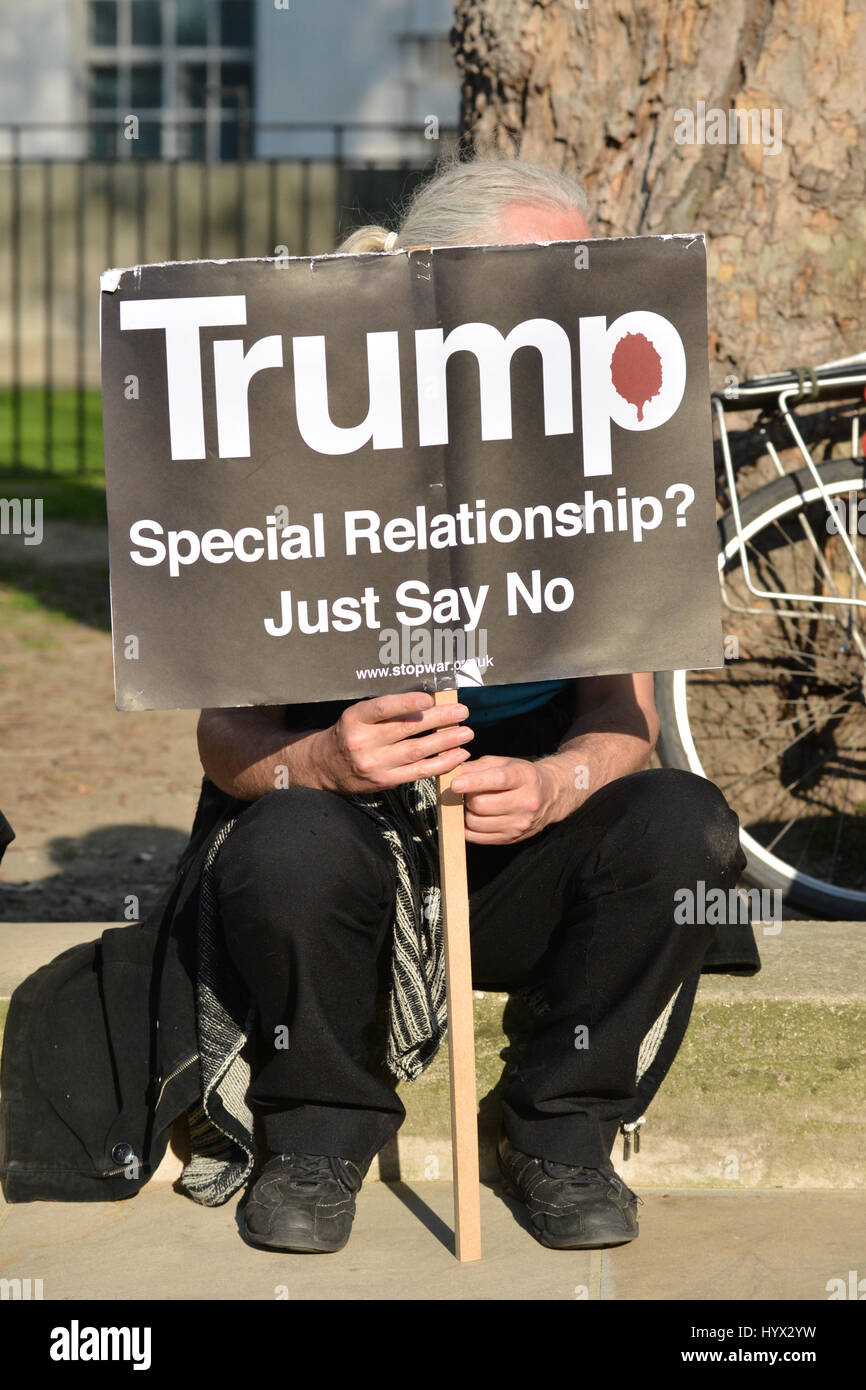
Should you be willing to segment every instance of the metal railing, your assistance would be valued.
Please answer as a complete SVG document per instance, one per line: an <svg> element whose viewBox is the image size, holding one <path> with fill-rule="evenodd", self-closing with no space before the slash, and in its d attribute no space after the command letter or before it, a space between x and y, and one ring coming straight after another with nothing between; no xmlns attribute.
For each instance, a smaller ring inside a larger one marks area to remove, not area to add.
<svg viewBox="0 0 866 1390"><path fill-rule="evenodd" d="M456 131L443 127L435 141L425 137L424 127L374 124L251 123L246 147L254 153L236 160L64 157L49 153L52 130L68 141L79 127L44 124L0 127L0 350L0 471L38 470L80 473L102 470L99 399L98 278L105 268L167 260L313 254L330 251L354 224L387 218L442 153L456 145ZM254 152L267 147L290 151L263 155Z"/></svg>

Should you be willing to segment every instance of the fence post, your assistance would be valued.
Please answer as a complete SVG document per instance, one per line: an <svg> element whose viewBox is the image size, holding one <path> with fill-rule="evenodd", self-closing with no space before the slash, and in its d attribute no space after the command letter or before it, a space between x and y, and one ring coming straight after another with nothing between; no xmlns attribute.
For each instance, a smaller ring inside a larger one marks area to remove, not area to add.
<svg viewBox="0 0 866 1390"><path fill-rule="evenodd" d="M20 466L21 440L21 194L20 179L21 131L19 125L13 125L11 130L10 250L11 262L11 297L10 301L12 368L11 431L11 464L13 468Z"/></svg>

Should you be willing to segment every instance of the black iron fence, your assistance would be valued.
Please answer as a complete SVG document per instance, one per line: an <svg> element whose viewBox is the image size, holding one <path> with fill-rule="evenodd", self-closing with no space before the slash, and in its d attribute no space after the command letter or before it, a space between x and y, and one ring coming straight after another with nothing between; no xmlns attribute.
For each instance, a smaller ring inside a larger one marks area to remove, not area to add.
<svg viewBox="0 0 866 1390"><path fill-rule="evenodd" d="M387 219L439 156L456 145L456 131L442 128L436 135L412 126L291 124L251 126L249 148L288 148L306 152L242 157L235 160L62 157L41 152L50 146L50 126L0 127L0 319L6 326L0 337L0 471L36 470L80 474L102 470L102 450L99 396L98 311L99 276L105 268L158 261L322 253L332 249L353 225Z"/></svg>

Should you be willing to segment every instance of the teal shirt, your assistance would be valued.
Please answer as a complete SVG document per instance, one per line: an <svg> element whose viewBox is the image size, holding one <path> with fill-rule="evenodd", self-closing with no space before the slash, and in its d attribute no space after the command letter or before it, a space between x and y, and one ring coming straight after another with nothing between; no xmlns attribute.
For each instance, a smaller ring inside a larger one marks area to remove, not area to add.
<svg viewBox="0 0 866 1390"><path fill-rule="evenodd" d="M483 687L475 686L461 686L458 691L458 700L467 706L470 712L466 723L472 728L494 723L532 710L545 703L570 682L566 680L551 681Z"/></svg>

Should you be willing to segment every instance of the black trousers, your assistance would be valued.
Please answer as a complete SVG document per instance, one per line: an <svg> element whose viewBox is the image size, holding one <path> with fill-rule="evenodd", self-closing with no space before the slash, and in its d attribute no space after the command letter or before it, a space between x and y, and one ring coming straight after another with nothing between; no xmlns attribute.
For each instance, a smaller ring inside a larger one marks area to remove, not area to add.
<svg viewBox="0 0 866 1390"><path fill-rule="evenodd" d="M703 880L707 888L733 888L744 866L736 817L715 785L687 772L659 768L627 776L599 788L575 813L529 840L510 846L467 846L474 984L479 988L540 988L547 1006L501 1099L505 1132L518 1149L559 1162L599 1166L608 1160L621 1116L635 1097L637 1059L642 1039L687 974L701 962L715 928L674 923L675 892ZM385 1078L369 1066L368 1046L379 992L387 980L387 954L395 891L393 860L374 823L343 797L315 789L295 788L271 792L243 812L215 862L226 948L257 1004L259 1057L249 1099L262 1113L266 1139L273 1152L299 1151L343 1156L365 1168L406 1116L401 1100Z"/></svg>

